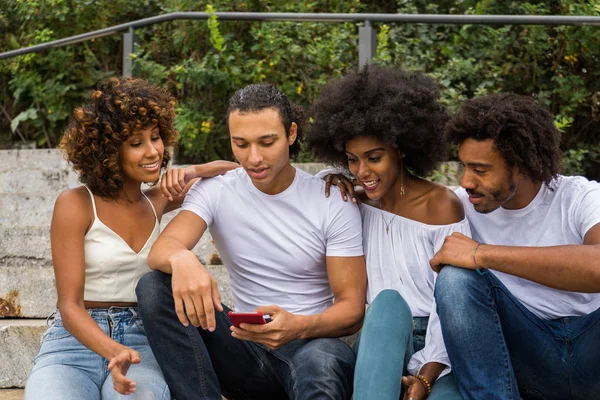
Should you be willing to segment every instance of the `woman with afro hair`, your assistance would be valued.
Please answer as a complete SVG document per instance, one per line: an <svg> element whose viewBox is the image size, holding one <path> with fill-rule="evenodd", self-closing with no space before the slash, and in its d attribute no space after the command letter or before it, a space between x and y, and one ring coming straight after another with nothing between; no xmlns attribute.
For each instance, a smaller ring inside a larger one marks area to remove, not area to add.
<svg viewBox="0 0 600 400"><path fill-rule="evenodd" d="M162 170L167 168L170 156L166 147L175 143L177 134L173 126L175 101L167 92L142 80L111 78L92 93L90 103L76 109L60 145L83 185L63 192L56 201L51 226L51 243L58 298L56 311L48 318L50 322L26 386L25 399L110 399L128 397L138 399L170 399L170 392L149 346L137 310L135 287L141 276L149 271L145 258L158 235L161 216L183 203L183 193L195 177L210 177L234 168L237 164L222 161L167 171L160 185L142 191L142 183L157 183Z"/></svg>
<svg viewBox="0 0 600 400"><path fill-rule="evenodd" d="M331 185L338 186L344 199L351 198L360 208L363 225L363 244L367 266L368 284L366 301L369 305L359 340L354 381L354 399L399 399L404 392L404 399L461 399L449 369L450 364L443 340L433 294L435 278L429 262L451 232L470 233L461 202L450 189L423 179L442 161L446 160L447 146L444 127L448 117L444 107L439 103L439 87L433 79L419 73L384 67L370 66L325 86L310 112L312 122L307 133L308 144L318 158L331 164L347 168L351 174L338 170L322 171L319 175L328 181L326 196Z"/></svg>

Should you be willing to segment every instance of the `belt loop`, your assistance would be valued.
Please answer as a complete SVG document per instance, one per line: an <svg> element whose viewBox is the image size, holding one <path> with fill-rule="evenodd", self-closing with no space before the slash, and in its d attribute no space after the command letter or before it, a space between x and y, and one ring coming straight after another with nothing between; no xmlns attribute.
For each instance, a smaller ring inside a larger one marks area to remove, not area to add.
<svg viewBox="0 0 600 400"><path fill-rule="evenodd" d="M56 308L46 319L46 326L49 327L49 323L56 318L55 317L55 316L58 310Z"/></svg>
<svg viewBox="0 0 600 400"><path fill-rule="evenodd" d="M131 326L138 318L138 315L136 309L132 307L130 307L129 310L132 314L129 325Z"/></svg>

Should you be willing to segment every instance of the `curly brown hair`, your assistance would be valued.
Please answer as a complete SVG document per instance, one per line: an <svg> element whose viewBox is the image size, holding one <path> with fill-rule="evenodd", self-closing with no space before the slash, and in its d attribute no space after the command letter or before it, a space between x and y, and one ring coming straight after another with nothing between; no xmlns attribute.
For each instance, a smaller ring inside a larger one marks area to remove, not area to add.
<svg viewBox="0 0 600 400"><path fill-rule="evenodd" d="M347 166L346 143L353 138L359 136L372 136L405 154L404 165L413 173L420 176L427 176L439 163L447 159L448 144L443 129L448 117L445 107L441 104L439 86L434 79L419 72L413 72L393 67L370 65L360 70L349 73L342 78L330 82L321 91L320 95L308 112L313 124L308 124L306 135L309 147L318 159L339 166Z"/></svg>
<svg viewBox="0 0 600 400"><path fill-rule="evenodd" d="M561 171L560 133L553 122L553 118L549 111L530 97L511 93L503 93L484 96L466 101L455 116L447 123L447 130L450 140L459 145L465 140L470 138L480 141L493 138L496 149L502 156L509 167L517 167L520 172L535 182L542 182L548 185Z"/></svg>
<svg viewBox="0 0 600 400"><path fill-rule="evenodd" d="M65 157L79 175L79 180L90 188L93 193L105 198L116 198L123 185L123 179L120 160L120 145L138 131L152 125L158 125L160 138L166 147L175 143L179 135L173 126L175 114L175 99L165 90L140 79L122 78L111 78L100 84L99 89L91 93L91 103L76 108L59 146L65 151ZM170 154L165 147L161 168L166 168L170 159Z"/></svg>

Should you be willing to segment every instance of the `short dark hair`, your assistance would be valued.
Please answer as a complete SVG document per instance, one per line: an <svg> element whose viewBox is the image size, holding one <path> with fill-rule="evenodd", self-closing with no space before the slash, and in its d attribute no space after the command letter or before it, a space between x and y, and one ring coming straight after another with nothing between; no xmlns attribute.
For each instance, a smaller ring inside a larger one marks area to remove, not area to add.
<svg viewBox="0 0 600 400"><path fill-rule="evenodd" d="M479 141L493 139L496 150L501 154L509 168L515 167L524 175L535 182L543 182L548 185L560 172L561 168L560 133L553 122L553 118L549 111L530 97L511 93L503 93L484 96L466 101L455 116L448 122L447 129L450 139L458 144L469 138Z"/></svg>
<svg viewBox="0 0 600 400"><path fill-rule="evenodd" d="M435 169L439 162L446 160L448 144L443 129L448 118L445 108L439 101L440 94L438 85L434 79L418 72L411 72L397 68L372 65L355 72L351 72L341 79L330 82L322 90L319 97L310 110L309 115L313 122L307 126L307 141L317 158L335 165L347 165L347 158L344 145L355 136L372 136L385 143L391 145L404 155L404 165L413 173L420 176L425 176Z"/></svg>
<svg viewBox="0 0 600 400"><path fill-rule="evenodd" d="M88 103L76 108L60 144L65 153L65 157L79 175L79 180L90 188L93 193L105 198L116 198L123 187L123 179L120 158L120 145L139 130L151 125L157 125L161 139L166 147L176 143L178 134L173 125L175 114L175 98L165 90L141 79L121 78L111 78L99 85L98 90L92 92ZM166 168L170 159L170 152L165 148L161 168Z"/></svg>
<svg viewBox="0 0 600 400"><path fill-rule="evenodd" d="M230 99L226 115L227 122L231 113L236 110L242 114L252 112L258 112L269 108L277 110L280 116L287 136L293 121L298 125L296 141L289 147L290 156L296 156L300 151L301 147L302 129L304 122L304 111L302 107L291 103L286 95L272 85L263 83L261 84L252 84L236 91Z"/></svg>

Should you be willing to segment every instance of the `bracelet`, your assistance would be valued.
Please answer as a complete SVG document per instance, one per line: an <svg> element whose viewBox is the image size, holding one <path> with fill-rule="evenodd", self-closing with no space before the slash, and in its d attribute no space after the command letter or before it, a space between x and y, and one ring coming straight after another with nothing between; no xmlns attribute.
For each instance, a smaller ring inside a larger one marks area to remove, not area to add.
<svg viewBox="0 0 600 400"><path fill-rule="evenodd" d="M431 392L431 385L427 379L422 375L417 375L416 378L420 380L424 387L426 391L426 396L429 396Z"/></svg>
<svg viewBox="0 0 600 400"><path fill-rule="evenodd" d="M473 253L472 257L473 257L474 264L476 269L479 269L479 267L477 263L476 256L477 249L480 247L481 243L478 243L475 247Z"/></svg>

